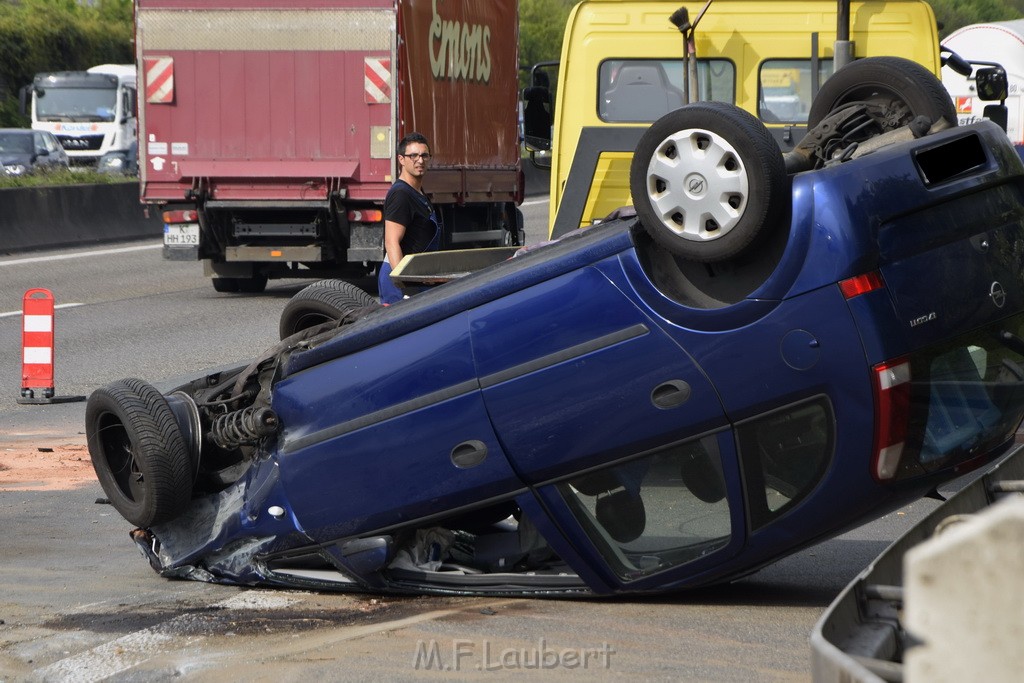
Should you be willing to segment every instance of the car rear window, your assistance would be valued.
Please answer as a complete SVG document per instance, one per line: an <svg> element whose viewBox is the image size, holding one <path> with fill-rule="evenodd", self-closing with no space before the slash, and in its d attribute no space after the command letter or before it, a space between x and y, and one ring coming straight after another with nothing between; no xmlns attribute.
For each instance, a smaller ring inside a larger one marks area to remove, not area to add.
<svg viewBox="0 0 1024 683"><path fill-rule="evenodd" d="M909 357L909 409L905 441L898 460L892 467L893 479L904 479L929 474L987 454L1012 438L1024 417L1024 313L914 353Z"/></svg>

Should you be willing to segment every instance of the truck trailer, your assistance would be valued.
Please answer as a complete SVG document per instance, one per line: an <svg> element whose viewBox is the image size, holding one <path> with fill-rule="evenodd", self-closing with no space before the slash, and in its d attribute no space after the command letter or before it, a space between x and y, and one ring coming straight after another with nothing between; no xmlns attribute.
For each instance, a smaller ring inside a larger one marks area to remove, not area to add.
<svg viewBox="0 0 1024 683"><path fill-rule="evenodd" d="M372 273L383 259L383 199L397 175L395 145L413 130L427 136L434 156L423 187L441 212L445 226L441 248L511 245L521 243L523 180L518 142L518 0L311 0L301 3L267 0L137 0L135 7L136 52L140 79L140 190L142 203L162 211L165 224L164 259L201 260L217 291L261 291L274 278L360 277Z"/></svg>
<svg viewBox="0 0 1024 683"><path fill-rule="evenodd" d="M1021 95L1024 90L1024 18L1008 21L974 24L963 27L953 32L942 41L943 47L956 53L973 64L984 65L999 65L1006 71L1008 84L1005 102L1008 112L1006 131L1011 140L1019 149L1024 146L1024 110L1021 106ZM968 76L958 73L948 66L944 66L941 75L942 80L954 101L960 125L967 125L983 118L986 102L979 97L977 82L973 74Z"/></svg>

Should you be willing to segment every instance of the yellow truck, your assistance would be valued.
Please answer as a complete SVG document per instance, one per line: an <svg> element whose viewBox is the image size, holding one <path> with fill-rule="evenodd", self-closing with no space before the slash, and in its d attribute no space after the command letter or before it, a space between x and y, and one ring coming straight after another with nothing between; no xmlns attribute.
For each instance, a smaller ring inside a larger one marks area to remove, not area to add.
<svg viewBox="0 0 1024 683"><path fill-rule="evenodd" d="M525 140L536 161L550 165L551 235L556 236L601 219L617 208L629 204L629 166L635 144L649 124L687 101L721 101L735 104L761 119L785 152L805 134L811 105L820 85L834 73L836 61L886 55L908 58L937 75L941 69L936 21L930 5L921 0L718 0L681 3L677 0L585 0L574 7L567 21L560 62L534 66L534 85L525 91ZM547 121L529 117L539 98L551 115ZM696 71L696 84L684 76ZM694 69L687 69L687 53Z"/></svg>

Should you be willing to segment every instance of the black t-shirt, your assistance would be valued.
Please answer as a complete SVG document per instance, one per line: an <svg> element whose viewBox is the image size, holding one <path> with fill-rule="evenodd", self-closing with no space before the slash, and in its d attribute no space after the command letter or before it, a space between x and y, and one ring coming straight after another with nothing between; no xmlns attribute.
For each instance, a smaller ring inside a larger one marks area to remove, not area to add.
<svg viewBox="0 0 1024 683"><path fill-rule="evenodd" d="M399 178L392 186L386 196L384 206L384 217L386 221L392 221L406 227L405 234L400 243L403 254L420 253L426 249L435 235L436 227L430 219L433 208L428 198Z"/></svg>

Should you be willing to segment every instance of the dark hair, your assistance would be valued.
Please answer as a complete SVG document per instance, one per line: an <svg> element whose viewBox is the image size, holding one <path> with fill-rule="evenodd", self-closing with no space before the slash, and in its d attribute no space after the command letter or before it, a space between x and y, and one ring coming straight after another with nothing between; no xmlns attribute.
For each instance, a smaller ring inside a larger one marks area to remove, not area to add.
<svg viewBox="0 0 1024 683"><path fill-rule="evenodd" d="M420 143L425 145L429 148L429 144L425 136L417 132L412 132L403 137L399 142L397 146L397 153L404 156L408 145L415 143Z"/></svg>

